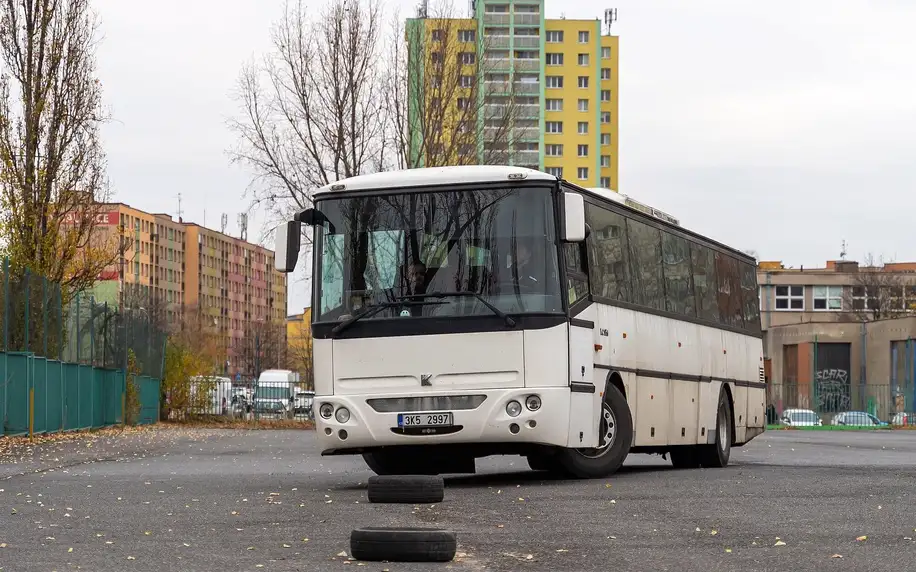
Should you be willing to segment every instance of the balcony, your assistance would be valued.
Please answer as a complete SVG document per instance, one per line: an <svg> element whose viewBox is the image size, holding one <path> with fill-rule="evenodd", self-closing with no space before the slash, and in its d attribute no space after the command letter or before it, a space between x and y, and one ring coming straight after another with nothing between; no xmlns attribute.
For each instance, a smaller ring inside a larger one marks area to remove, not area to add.
<svg viewBox="0 0 916 572"><path fill-rule="evenodd" d="M507 71L510 69L512 60L505 58L485 57L484 61L485 71Z"/></svg>
<svg viewBox="0 0 916 572"><path fill-rule="evenodd" d="M484 83L485 93L490 94L508 94L510 91L510 86L509 82L488 81Z"/></svg>
<svg viewBox="0 0 916 572"><path fill-rule="evenodd" d="M516 117L522 119L538 119L540 116L540 107L537 105L532 105L527 104L523 105L517 105Z"/></svg>
<svg viewBox="0 0 916 572"><path fill-rule="evenodd" d="M540 71L540 59L534 59L526 58L524 59L514 59L514 67L516 71Z"/></svg>
<svg viewBox="0 0 916 572"><path fill-rule="evenodd" d="M488 35L484 37L484 47L492 49L508 49L510 42L510 36L506 35Z"/></svg>
<svg viewBox="0 0 916 572"><path fill-rule="evenodd" d="M521 151L513 151L513 163L517 165L539 165L539 151L525 150Z"/></svg>
<svg viewBox="0 0 916 572"><path fill-rule="evenodd" d="M491 13L485 12L483 19L485 25L501 25L505 26L510 24L510 15L507 13Z"/></svg>
<svg viewBox="0 0 916 572"><path fill-rule="evenodd" d="M516 82L513 86L513 92L517 94L540 94L540 83L530 82Z"/></svg>
<svg viewBox="0 0 916 572"><path fill-rule="evenodd" d="M514 129L514 139L518 142L524 142L539 141L540 135L540 130L536 127L525 127ZM519 151L516 153L530 153L530 151ZM538 152L534 152L536 156Z"/></svg>
<svg viewBox="0 0 916 572"><path fill-rule="evenodd" d="M536 49L540 47L540 36L514 36L514 49Z"/></svg>
<svg viewBox="0 0 916 572"><path fill-rule="evenodd" d="M541 14L523 13L515 13L513 19L515 25L539 25L541 21Z"/></svg>

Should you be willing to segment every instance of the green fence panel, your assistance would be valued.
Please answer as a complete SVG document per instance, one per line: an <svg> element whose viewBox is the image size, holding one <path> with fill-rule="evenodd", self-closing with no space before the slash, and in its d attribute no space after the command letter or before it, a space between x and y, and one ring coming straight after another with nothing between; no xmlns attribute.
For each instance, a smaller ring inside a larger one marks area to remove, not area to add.
<svg viewBox="0 0 916 572"><path fill-rule="evenodd" d="M105 370L105 414L104 423L107 425L113 425L120 422L121 397L121 387L123 383L123 372L118 370Z"/></svg>
<svg viewBox="0 0 916 572"><path fill-rule="evenodd" d="M158 416L160 392L160 380L147 376L138 376L135 381L138 385L140 400L140 412L138 422L140 424L152 424L158 422Z"/></svg>
<svg viewBox="0 0 916 572"><path fill-rule="evenodd" d="M93 398L92 400L94 371L91 366L80 364L79 369L78 383L79 387L78 398L79 403L78 407L79 415L79 420L78 427L81 429L88 429L92 427L93 413Z"/></svg>
<svg viewBox="0 0 916 572"><path fill-rule="evenodd" d="M105 371L97 368L93 368L92 383L92 428L100 428L104 426L105 409L104 404L104 385Z"/></svg>
<svg viewBox="0 0 916 572"><path fill-rule="evenodd" d="M7 357L6 353L0 353L0 437L4 436L5 432L7 405L8 384L7 365Z"/></svg>
<svg viewBox="0 0 916 572"><path fill-rule="evenodd" d="M49 432L59 431L63 430L63 423L64 419L63 414L64 407L63 390L63 364L56 360L47 360L46 365L46 393L45 397L46 413L46 427Z"/></svg>
<svg viewBox="0 0 916 572"><path fill-rule="evenodd" d="M31 355L23 353L8 353L7 358L7 395L4 425L5 436L28 434L29 410L30 364Z"/></svg>
<svg viewBox="0 0 916 572"><path fill-rule="evenodd" d="M32 386L34 390L34 421L33 430L35 434L45 433L49 431L48 423L47 400L48 395L47 382L47 360L42 357L32 357L31 362Z"/></svg>
<svg viewBox="0 0 916 572"><path fill-rule="evenodd" d="M79 385L80 365L72 363L67 363L63 365L62 380L64 401L63 405L64 423L64 431L72 431L80 428L79 393Z"/></svg>

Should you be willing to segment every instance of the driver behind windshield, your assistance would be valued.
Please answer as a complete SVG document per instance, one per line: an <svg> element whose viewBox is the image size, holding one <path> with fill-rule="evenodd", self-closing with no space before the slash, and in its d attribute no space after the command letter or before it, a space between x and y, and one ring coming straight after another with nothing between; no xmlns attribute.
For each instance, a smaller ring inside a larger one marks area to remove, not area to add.
<svg viewBox="0 0 916 572"><path fill-rule="evenodd" d="M532 260L532 251L527 241L520 240L517 244L516 251L516 264L513 273L513 278L518 286L523 288L527 287L531 288L536 286L538 282L534 275L536 272L535 265Z"/></svg>

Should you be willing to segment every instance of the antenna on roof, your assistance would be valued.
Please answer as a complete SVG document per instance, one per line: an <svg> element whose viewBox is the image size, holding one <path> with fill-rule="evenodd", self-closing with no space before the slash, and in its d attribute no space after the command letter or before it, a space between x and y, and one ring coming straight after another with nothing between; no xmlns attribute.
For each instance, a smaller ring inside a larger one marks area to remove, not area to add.
<svg viewBox="0 0 916 572"><path fill-rule="evenodd" d="M611 36L611 31L613 23L617 21L617 8L611 8L604 11L604 21L606 28L606 34Z"/></svg>
<svg viewBox="0 0 916 572"><path fill-rule="evenodd" d="M428 18L428 4L429 6L428 0L422 0L418 6L417 10L418 18Z"/></svg>
<svg viewBox="0 0 916 572"><path fill-rule="evenodd" d="M847 244L844 238L842 242L841 246L840 259L844 261L847 255Z"/></svg>
<svg viewBox="0 0 916 572"><path fill-rule="evenodd" d="M228 214L222 212L221 217L221 231L224 235L226 233L226 229L228 225Z"/></svg>
<svg viewBox="0 0 916 572"><path fill-rule="evenodd" d="M181 209L182 197L180 191L177 195L178 205L178 210L177 214L179 219L181 219L182 215L182 207Z"/></svg>

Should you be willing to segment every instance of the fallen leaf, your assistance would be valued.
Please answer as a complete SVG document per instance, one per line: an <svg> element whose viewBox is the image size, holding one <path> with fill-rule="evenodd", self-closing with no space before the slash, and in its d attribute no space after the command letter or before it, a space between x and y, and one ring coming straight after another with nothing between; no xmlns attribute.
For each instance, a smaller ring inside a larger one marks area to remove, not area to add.
<svg viewBox="0 0 916 572"><path fill-rule="evenodd" d="M712 531L711 529L710 535L717 535L717 530L713 529Z"/></svg>
<svg viewBox="0 0 916 572"><path fill-rule="evenodd" d="M559 553L564 553L569 551L566 549L557 549L556 552Z"/></svg>
<svg viewBox="0 0 916 572"><path fill-rule="evenodd" d="M336 555L339 557L343 557L345 558L348 556L346 552L344 551L343 551Z"/></svg>
<svg viewBox="0 0 916 572"><path fill-rule="evenodd" d="M834 554L830 557L833 558L843 558L843 556L839 554Z"/></svg>
<svg viewBox="0 0 916 572"><path fill-rule="evenodd" d="M72 553L73 552L73 548L71 547L69 548L68 549L68 553Z"/></svg>
<svg viewBox="0 0 916 572"><path fill-rule="evenodd" d="M288 544L283 544L282 546L285 548L289 548L292 547Z"/></svg>
<svg viewBox="0 0 916 572"><path fill-rule="evenodd" d="M696 527L695 530L697 532L701 532L701 529L698 527Z"/></svg>
<svg viewBox="0 0 916 572"><path fill-rule="evenodd" d="M725 550L726 553L731 553L733 549L727 548Z"/></svg>
<svg viewBox="0 0 916 572"><path fill-rule="evenodd" d="M130 560L135 560L135 557L131 556L128 556L127 559Z"/></svg>
<svg viewBox="0 0 916 572"><path fill-rule="evenodd" d="M785 546L786 544L786 543L780 540L773 545L776 546Z"/></svg>
<svg viewBox="0 0 916 572"><path fill-rule="evenodd" d="M860 536L856 537L856 541L865 541L867 540L867 536L865 535Z"/></svg>

